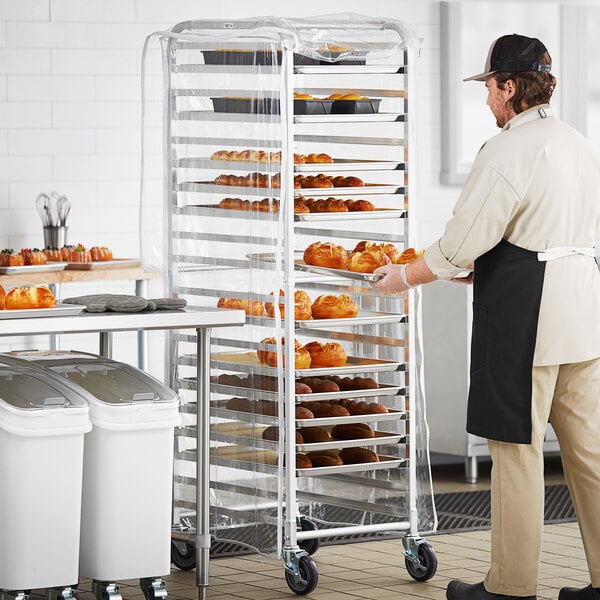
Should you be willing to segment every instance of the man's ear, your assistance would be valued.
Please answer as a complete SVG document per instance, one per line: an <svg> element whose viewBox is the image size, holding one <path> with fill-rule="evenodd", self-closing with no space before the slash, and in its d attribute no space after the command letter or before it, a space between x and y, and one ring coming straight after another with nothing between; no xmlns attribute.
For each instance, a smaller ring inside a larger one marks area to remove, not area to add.
<svg viewBox="0 0 600 600"><path fill-rule="evenodd" d="M509 79L504 82L504 89L507 93L507 96L509 99L513 97L516 93L516 86L514 80L510 79Z"/></svg>

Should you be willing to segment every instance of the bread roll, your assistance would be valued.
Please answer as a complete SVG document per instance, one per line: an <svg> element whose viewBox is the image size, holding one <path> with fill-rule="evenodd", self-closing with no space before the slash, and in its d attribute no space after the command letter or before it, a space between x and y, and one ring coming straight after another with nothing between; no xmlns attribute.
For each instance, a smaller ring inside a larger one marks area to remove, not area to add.
<svg viewBox="0 0 600 600"><path fill-rule="evenodd" d="M424 254L424 251L417 251L413 248L407 248L400 254L394 262L397 264L408 264L414 261L418 258Z"/></svg>
<svg viewBox="0 0 600 600"><path fill-rule="evenodd" d="M306 292L302 290L296 290L294 293L294 320L305 320L310 319L312 315L311 304L312 301ZM275 307L273 302L266 302L265 305L266 311L269 317L274 318L275 316ZM280 302L279 307L281 317L283 318L285 314L285 305ZM280 297L285 295L283 290L280 290ZM270 295L274 295L272 291Z"/></svg>
<svg viewBox="0 0 600 600"><path fill-rule="evenodd" d="M327 379L315 378L304 378L300 380L312 389L311 390L316 393L332 392L336 392L340 389L338 385L332 381Z"/></svg>
<svg viewBox="0 0 600 600"><path fill-rule="evenodd" d="M324 402L318 403L311 403L311 409L313 413L316 418L337 417L350 416L350 412L344 407L340 405L332 403Z"/></svg>
<svg viewBox="0 0 600 600"><path fill-rule="evenodd" d="M312 393L312 388L306 384L298 381L296 381L295 384L295 394L308 394Z"/></svg>
<svg viewBox="0 0 600 600"><path fill-rule="evenodd" d="M310 153L304 157L305 163L311 164L318 163L334 163L333 158L329 155L325 153Z"/></svg>
<svg viewBox="0 0 600 600"><path fill-rule="evenodd" d="M315 467L339 466L344 464L342 459L337 455L333 452L325 451L314 451L307 454L314 468Z"/></svg>
<svg viewBox="0 0 600 600"><path fill-rule="evenodd" d="M364 199L356 200L348 199L350 200L346 200L346 205L349 211L353 212L360 211L372 211L376 210L375 205L369 201Z"/></svg>
<svg viewBox="0 0 600 600"><path fill-rule="evenodd" d="M375 389L379 388L379 384L375 380L371 378L353 377L346 377L342 378L335 376L331 378L334 379L339 386L341 390L371 389Z"/></svg>
<svg viewBox="0 0 600 600"><path fill-rule="evenodd" d="M339 455L344 464L351 464L368 463L379 462L379 458L377 454L371 450L364 448L357 447L355 448L345 448L341 450Z"/></svg>
<svg viewBox="0 0 600 600"><path fill-rule="evenodd" d="M348 254L346 249L331 242L315 242L308 246L304 252L303 259L306 265L310 265L336 269L345 269L348 258Z"/></svg>
<svg viewBox="0 0 600 600"><path fill-rule="evenodd" d="M300 469L303 468L312 468L313 466L312 461L305 454L301 453L297 453L296 456L296 468Z"/></svg>
<svg viewBox="0 0 600 600"><path fill-rule="evenodd" d="M295 409L295 418L298 419L309 419L314 418L314 415L312 411L305 407L301 406L296 406Z"/></svg>
<svg viewBox="0 0 600 600"><path fill-rule="evenodd" d="M316 200L313 206L311 212L319 213L328 212L350 212L344 200L333 198L328 198L326 199L322 199Z"/></svg>
<svg viewBox="0 0 600 600"><path fill-rule="evenodd" d="M270 416L278 416L278 407L277 402L270 401L266 400L259 400L255 406L255 412L265 415Z"/></svg>
<svg viewBox="0 0 600 600"><path fill-rule="evenodd" d="M225 405L228 410L243 412L253 412L254 406L253 402L247 398L235 397L228 400Z"/></svg>
<svg viewBox="0 0 600 600"><path fill-rule="evenodd" d="M34 287L21 287L13 288L6 293L5 300L5 308L9 310L18 309L28 309L51 308L56 306L56 299L48 287L44 286L38 286Z"/></svg>
<svg viewBox="0 0 600 600"><path fill-rule="evenodd" d="M279 426L270 426L265 429L262 434L262 438L266 440L277 441L279 440ZM303 437L299 430L295 434L295 443L300 444L304 443Z"/></svg>
<svg viewBox="0 0 600 600"><path fill-rule="evenodd" d="M219 202L218 206L219 208L237 210L250 210L250 202L247 200L243 200L239 198L224 198Z"/></svg>
<svg viewBox="0 0 600 600"><path fill-rule="evenodd" d="M295 339L295 369L306 369L311 367L311 356L309 352L301 346L302 345ZM258 358L261 363L272 367L276 367L278 363L276 350L270 351L258 349L257 352ZM275 338L272 337L261 340L261 344L267 344L275 346L276 342ZM283 366L285 366L285 356L283 356ZM285 340L282 338L282 344L285 344Z"/></svg>
<svg viewBox="0 0 600 600"><path fill-rule="evenodd" d="M311 367L319 368L328 367L337 367L345 365L347 360L347 355L345 350L339 343L335 342L322 343L317 341L313 341L305 345L304 349L308 351L311 357Z"/></svg>
<svg viewBox="0 0 600 600"><path fill-rule="evenodd" d="M297 214L305 214L310 213L310 210L308 206L303 202L299 200L295 200L294 203L294 213Z"/></svg>
<svg viewBox="0 0 600 600"><path fill-rule="evenodd" d="M375 434L373 430L368 424L356 423L354 424L339 424L334 426L331 431L331 437L335 439L345 440L369 438L374 438Z"/></svg>
<svg viewBox="0 0 600 600"><path fill-rule="evenodd" d="M245 314L251 316L262 316L264 312L264 304L260 301L252 301L244 299L230 298L219 298L217 305L218 308L224 308L244 310Z"/></svg>
<svg viewBox="0 0 600 600"><path fill-rule="evenodd" d="M392 263L387 255L382 250L366 250L362 252L352 252L349 257L347 263L347 268L349 271L365 273L372 273L379 267Z"/></svg>
<svg viewBox="0 0 600 600"><path fill-rule="evenodd" d="M217 383L223 385L233 386L238 387L244 387L245 380L240 377L236 375L230 374L220 374L217 378Z"/></svg>
<svg viewBox="0 0 600 600"><path fill-rule="evenodd" d="M305 443L315 443L326 442L331 441L331 436L328 430L321 427L304 427L299 430L303 438Z"/></svg>
<svg viewBox="0 0 600 600"><path fill-rule="evenodd" d="M322 295L316 298L311 307L312 315L314 319L352 318L358 314L359 308L355 301L349 295Z"/></svg>

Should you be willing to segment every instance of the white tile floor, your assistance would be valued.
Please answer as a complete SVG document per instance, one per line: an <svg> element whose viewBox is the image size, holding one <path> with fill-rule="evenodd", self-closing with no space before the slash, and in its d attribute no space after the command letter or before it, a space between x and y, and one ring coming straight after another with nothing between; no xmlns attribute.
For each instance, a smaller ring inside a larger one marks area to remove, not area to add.
<svg viewBox="0 0 600 600"><path fill-rule="evenodd" d="M356 600L415 599L444 600L447 582L456 578L473 583L481 581L488 568L490 531L432 535L427 538L437 554L438 568L436 575L426 583L415 582L405 570L401 540L385 540L321 547L313 556L319 572L319 583L314 591L304 597L310 600ZM282 561L256 555L212 559L210 565L210 583L206 595L209 599L256 600L280 600L300 597L291 592L285 581ZM556 600L559 588L568 585L583 586L590 582L578 528L576 523L545 525L543 553L539 576L538 600ZM480 465L480 478L477 485L463 484L461 464L434 468L434 486L437 492L474 490L489 487L489 465L484 462ZM174 568L165 581L169 600L197 600L196 571L180 571ZM144 600L137 580L118 582L123 600ZM547 463L546 483L559 483L563 481L558 459L549 459ZM77 594L79 600L94 600L89 582L82 581ZM518 531L514 541L518 544Z"/></svg>

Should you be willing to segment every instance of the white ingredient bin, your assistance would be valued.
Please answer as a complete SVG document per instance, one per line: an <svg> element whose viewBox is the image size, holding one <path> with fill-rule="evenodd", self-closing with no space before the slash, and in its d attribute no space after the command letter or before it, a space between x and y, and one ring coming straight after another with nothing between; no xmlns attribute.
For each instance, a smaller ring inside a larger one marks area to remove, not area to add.
<svg viewBox="0 0 600 600"><path fill-rule="evenodd" d="M2 480L0 493L0 590L21 591L37 588L68 587L78 583L78 574L84 435L91 430L86 392L55 375L44 373L27 365L16 365L5 362L0 355L0 472Z"/></svg>
<svg viewBox="0 0 600 600"><path fill-rule="evenodd" d="M11 353L45 368L84 388L91 396L89 409L93 430L85 437L80 556L80 576L102 581L155 577L170 574L170 561L174 428L180 423L178 395L155 378L129 365L90 354L77 352L52 351Z"/></svg>

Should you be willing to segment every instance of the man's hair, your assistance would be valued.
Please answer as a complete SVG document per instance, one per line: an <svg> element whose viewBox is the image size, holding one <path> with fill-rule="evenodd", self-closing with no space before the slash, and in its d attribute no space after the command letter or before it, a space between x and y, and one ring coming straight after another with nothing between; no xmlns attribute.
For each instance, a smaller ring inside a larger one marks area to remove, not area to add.
<svg viewBox="0 0 600 600"><path fill-rule="evenodd" d="M551 97L554 91L556 84L556 79L550 72L534 71L527 71L523 72L496 72L493 76L497 83L499 89L504 89L504 83L509 79L514 81L516 89L516 93L512 98L508 100L508 104L512 107L516 114L518 114L529 108L542 104L549 103ZM551 64L551 58L546 52L540 61L541 64Z"/></svg>

